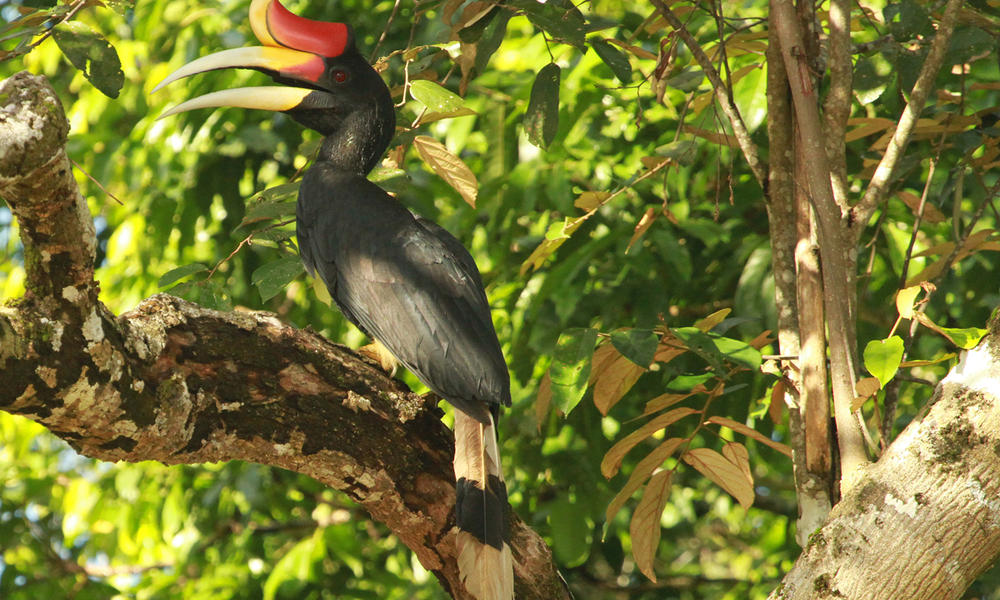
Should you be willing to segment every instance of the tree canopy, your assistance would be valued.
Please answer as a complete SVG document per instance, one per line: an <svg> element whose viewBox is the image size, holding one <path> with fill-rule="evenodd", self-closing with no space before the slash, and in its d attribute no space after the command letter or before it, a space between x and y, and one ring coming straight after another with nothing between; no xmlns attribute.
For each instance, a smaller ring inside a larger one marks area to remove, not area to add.
<svg viewBox="0 0 1000 600"><path fill-rule="evenodd" d="M511 375L513 400L499 427L512 509L546 541L568 586L579 598L765 598L774 591L838 499L849 495L858 465L875 459L942 394L935 387L981 337L1000 299L997 275L1000 168L1000 8L995 1L767 3L482 0L407 1L286 2L303 17L350 23L393 92L400 124L388 155L371 177L415 211L440 223L466 244L481 270ZM321 139L284 115L234 109L202 110L156 120L173 103L214 90L271 83L254 71L214 71L149 93L173 68L213 51L256 44L247 20L248 2L16 0L0 6L0 79L22 70L47 76L65 108L70 127L66 150L96 227L96 270L101 302L117 316L162 291L223 312L266 309L283 322L356 348L367 342L301 267L293 235L296 185ZM444 598L448 595L410 550L348 495L303 474L241 461L188 465L107 463L84 456L15 410L0 413L0 596L7 598ZM31 260L10 209L0 207L0 291L9 307L22 301ZM967 598L996 598L1000 573L992 569L971 586ZM400 374L411 390L425 391L411 374Z"/></svg>

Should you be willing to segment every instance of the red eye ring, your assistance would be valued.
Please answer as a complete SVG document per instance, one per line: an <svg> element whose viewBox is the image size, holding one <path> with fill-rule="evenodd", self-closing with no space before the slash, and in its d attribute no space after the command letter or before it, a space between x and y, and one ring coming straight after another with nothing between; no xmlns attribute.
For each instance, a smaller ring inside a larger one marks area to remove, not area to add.
<svg viewBox="0 0 1000 600"><path fill-rule="evenodd" d="M333 80L337 83L342 83L346 82L349 78L348 72L339 69L332 72Z"/></svg>

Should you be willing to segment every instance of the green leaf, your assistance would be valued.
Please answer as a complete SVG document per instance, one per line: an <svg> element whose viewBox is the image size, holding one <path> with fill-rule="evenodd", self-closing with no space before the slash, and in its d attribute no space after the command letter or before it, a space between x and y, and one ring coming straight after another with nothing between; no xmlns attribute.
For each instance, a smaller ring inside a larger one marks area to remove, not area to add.
<svg viewBox="0 0 1000 600"><path fill-rule="evenodd" d="M632 362L644 368L649 368L657 349L659 339L651 329L625 329L610 333L610 339L612 344L620 353Z"/></svg>
<svg viewBox="0 0 1000 600"><path fill-rule="evenodd" d="M627 57L619 49L602 39L592 39L591 46L604 63L609 67L621 83L626 84L630 83L632 76L632 67Z"/></svg>
<svg viewBox="0 0 1000 600"><path fill-rule="evenodd" d="M124 76L118 55L114 47L102 36L83 23L76 21L62 24L55 28L52 36L62 52L73 65L99 90L110 98L117 98L124 83Z"/></svg>
<svg viewBox="0 0 1000 600"><path fill-rule="evenodd" d="M446 113L455 111L464 106L464 100L456 94L436 83L428 80L415 80L410 85L410 92L412 97L424 105L429 111Z"/></svg>
<svg viewBox="0 0 1000 600"><path fill-rule="evenodd" d="M725 369L723 356L710 335L695 327L684 327L670 330L685 344L687 348L709 363L711 370L721 375Z"/></svg>
<svg viewBox="0 0 1000 600"><path fill-rule="evenodd" d="M715 345L725 358L734 363L740 364L751 370L755 370L760 367L762 360L762 356L759 351L743 341L717 335L709 332L709 336Z"/></svg>
<svg viewBox="0 0 1000 600"><path fill-rule="evenodd" d="M254 271L251 277L253 284L257 286L263 303L276 295L284 289L286 285L304 271L301 261L298 257L285 257L266 264Z"/></svg>
<svg viewBox="0 0 1000 600"><path fill-rule="evenodd" d="M524 119L524 126L529 141L536 146L545 148L554 141L558 130L559 112L559 91L561 75L561 68L554 63L549 63L538 72L531 90L529 104Z"/></svg>
<svg viewBox="0 0 1000 600"><path fill-rule="evenodd" d="M860 58L855 65L853 79L853 89L861 103L868 104L878 99L885 91L888 85L888 72L891 70L882 56L870 56Z"/></svg>
<svg viewBox="0 0 1000 600"><path fill-rule="evenodd" d="M286 552L276 564L267 578L263 587L263 596L265 600L274 600L278 595L281 588L281 597L293 597L298 595L285 593L299 590L308 581L313 579L313 564L321 559L325 545L322 538L323 528L316 528L312 536L302 540ZM286 583L290 584L287 589L282 585Z"/></svg>
<svg viewBox="0 0 1000 600"><path fill-rule="evenodd" d="M893 378L901 363L904 351L904 343L901 337L895 335L883 340L872 340L866 345L863 355L863 360L866 368L873 376L877 378L883 388Z"/></svg>
<svg viewBox="0 0 1000 600"><path fill-rule="evenodd" d="M586 512L583 508L567 499L563 498L554 501L547 506L548 512L548 519L552 534L553 548L559 564L574 567L583 564L589 557L592 539L593 528L591 524L584 524Z"/></svg>
<svg viewBox="0 0 1000 600"><path fill-rule="evenodd" d="M978 345L982 337L987 333L986 329L973 327L969 328L956 328L938 327L939 331L945 333L950 340L956 345L964 349L971 349Z"/></svg>
<svg viewBox="0 0 1000 600"><path fill-rule="evenodd" d="M209 270L205 265L198 263L194 263L181 266L173 269L162 275L159 279L157 284L161 289L169 286L183 278L196 273Z"/></svg>
<svg viewBox="0 0 1000 600"><path fill-rule="evenodd" d="M971 61L975 58L994 54L998 41L991 35L979 27L965 26L956 28L951 39L948 51L946 55L946 64L963 64Z"/></svg>
<svg viewBox="0 0 1000 600"><path fill-rule="evenodd" d="M249 207L243 219L237 228L238 229L257 222L285 217L294 217L296 213L296 201L270 201L268 202L259 202Z"/></svg>
<svg viewBox="0 0 1000 600"><path fill-rule="evenodd" d="M508 23L513 14L510 10L501 10L487 25L476 47L475 68L478 73L483 73L488 65L490 59L499 47L505 36Z"/></svg>
<svg viewBox="0 0 1000 600"><path fill-rule="evenodd" d="M681 140L658 146L655 151L657 155L664 156L672 159L679 164L687 166L693 164L697 149L697 143L693 140Z"/></svg>
<svg viewBox="0 0 1000 600"><path fill-rule="evenodd" d="M587 24L583 14L570 3L557 0L553 0L543 3L533 0L510 0L509 5L522 10L532 24L546 32L549 36L563 42L574 46L581 51L585 51L585 36L587 28Z"/></svg>
<svg viewBox="0 0 1000 600"><path fill-rule="evenodd" d="M586 390L591 368L591 361L598 334L597 330L592 328L573 328L565 331L560 335L553 353L553 359L549 369L551 384L552 399L563 414L568 415L581 400Z"/></svg>
<svg viewBox="0 0 1000 600"><path fill-rule="evenodd" d="M905 0L901 2L889 4L883 9L883 18L889 26L890 32L896 40L901 42L909 40L919 35L924 36L934 33L929 12L919 3L909 0Z"/></svg>
<svg viewBox="0 0 1000 600"><path fill-rule="evenodd" d="M667 86L684 92L690 92L699 88L706 79L703 70L693 67L686 67L679 73L671 77L664 81Z"/></svg>
<svg viewBox="0 0 1000 600"><path fill-rule="evenodd" d="M285 201L296 198L302 181L296 181L294 182L286 183L273 186L262 191L251 197L247 204L250 205L261 202L268 202Z"/></svg>

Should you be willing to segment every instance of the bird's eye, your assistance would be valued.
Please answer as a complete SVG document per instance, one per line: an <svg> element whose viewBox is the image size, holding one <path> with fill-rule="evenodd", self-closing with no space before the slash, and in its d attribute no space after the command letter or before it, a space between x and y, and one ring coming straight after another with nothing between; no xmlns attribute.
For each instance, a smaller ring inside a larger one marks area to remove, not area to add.
<svg viewBox="0 0 1000 600"><path fill-rule="evenodd" d="M334 81L338 83L344 83L349 79L349 75L346 71L338 69L332 72L332 76Z"/></svg>

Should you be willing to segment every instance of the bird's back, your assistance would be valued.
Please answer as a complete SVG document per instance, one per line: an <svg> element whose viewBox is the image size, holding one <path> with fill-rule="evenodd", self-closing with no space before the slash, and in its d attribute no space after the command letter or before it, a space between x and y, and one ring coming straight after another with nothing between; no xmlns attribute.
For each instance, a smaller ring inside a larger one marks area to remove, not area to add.
<svg viewBox="0 0 1000 600"><path fill-rule="evenodd" d="M380 341L431 390L482 423L497 404L510 405L509 375L492 323L488 303L476 264L461 243L436 223L416 217L383 190L360 175L346 174L317 163L306 175L300 190L297 227L300 252L308 270L323 279L344 315L368 335Z"/></svg>

